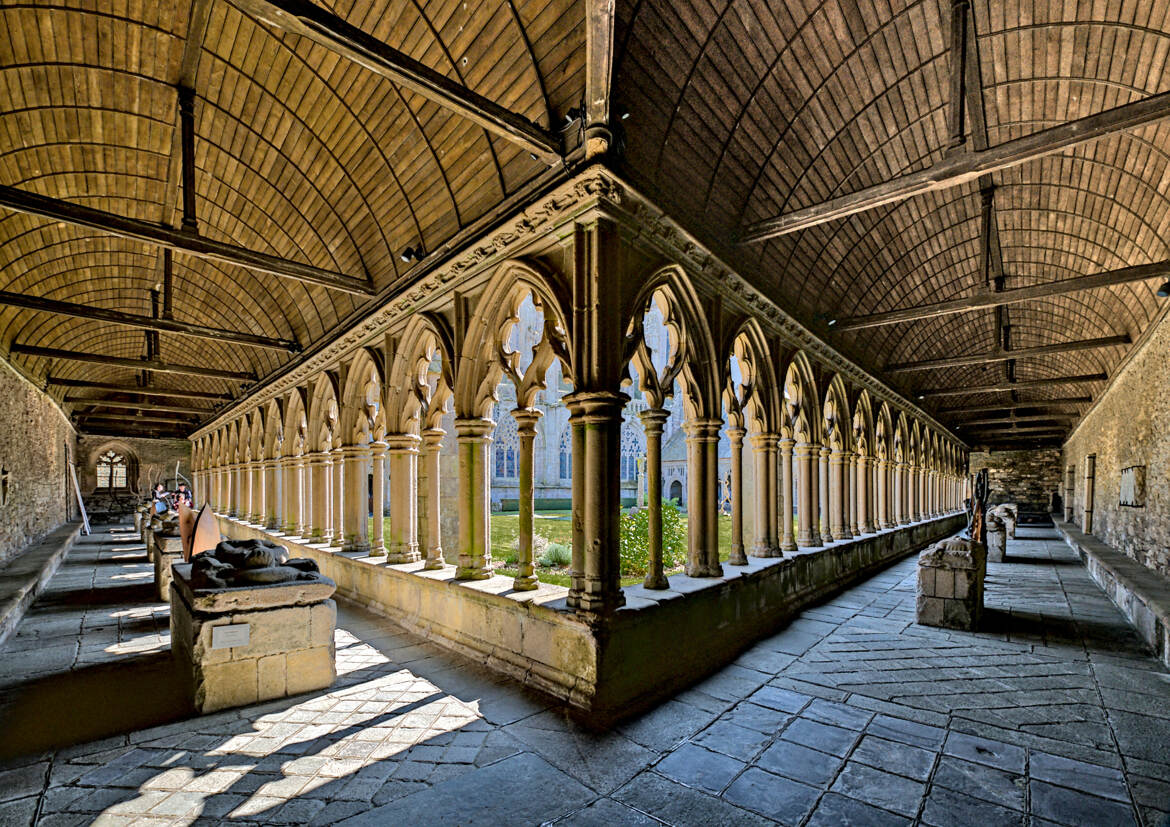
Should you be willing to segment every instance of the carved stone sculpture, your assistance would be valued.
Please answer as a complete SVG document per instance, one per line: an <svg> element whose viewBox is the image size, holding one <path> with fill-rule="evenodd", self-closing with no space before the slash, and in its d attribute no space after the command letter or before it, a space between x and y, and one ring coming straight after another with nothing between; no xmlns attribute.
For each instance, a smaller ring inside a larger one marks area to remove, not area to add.
<svg viewBox="0 0 1170 827"><path fill-rule="evenodd" d="M314 581L322 579L316 562L310 559L290 559L286 548L260 539L220 542L213 550L200 553L192 558L190 584L196 590L217 589L278 584L296 581Z"/></svg>

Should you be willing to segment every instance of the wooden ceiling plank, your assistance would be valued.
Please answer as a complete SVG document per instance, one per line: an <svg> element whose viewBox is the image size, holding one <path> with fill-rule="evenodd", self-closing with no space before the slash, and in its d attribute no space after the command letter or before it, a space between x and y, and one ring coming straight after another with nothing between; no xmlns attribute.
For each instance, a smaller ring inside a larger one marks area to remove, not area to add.
<svg viewBox="0 0 1170 827"><path fill-rule="evenodd" d="M50 375L46 379L46 385L55 385L83 389L106 390L138 395L158 397L169 397L219 401L229 401L235 398L230 394L169 388L146 387L55 377Z"/></svg>
<svg viewBox="0 0 1170 827"><path fill-rule="evenodd" d="M191 420L185 421L181 420L150 416L121 415L114 413L103 414L95 412L77 412L73 415L75 420L82 423L91 422L108 422L109 424L134 423L157 425L171 425L186 428L194 428L197 421Z"/></svg>
<svg viewBox="0 0 1170 827"><path fill-rule="evenodd" d="M144 370L192 375L236 381L251 382L255 380L255 375L249 372L230 371L194 365L182 365L153 360L119 357L102 354L33 346L13 343L10 348L10 354L96 363L129 368L135 370Z"/></svg>
<svg viewBox="0 0 1170 827"><path fill-rule="evenodd" d="M984 292L948 301L837 320L831 325L834 331L862 329L933 318L940 316L1005 305L1115 285L1166 277L1170 274L1170 259L1153 263L1123 268L1041 284L1008 289L998 292Z"/></svg>
<svg viewBox="0 0 1170 827"><path fill-rule="evenodd" d="M465 87L406 54L390 46L324 9L306 0L233 0L233 5L267 26L304 37L433 102L520 146L548 165L562 161L560 142L551 132L508 109Z"/></svg>
<svg viewBox="0 0 1170 827"><path fill-rule="evenodd" d="M1164 92L995 145L983 151L956 152L928 168L902 176L780 216L756 222L748 226L740 236L741 243L752 243L785 235L929 192L950 188L976 179L985 174L1009 168L1118 133L1139 128L1170 118L1170 92Z"/></svg>
<svg viewBox="0 0 1170 827"><path fill-rule="evenodd" d="M1041 414L1025 416L961 420L953 423L956 428L966 428L974 426L981 426L1013 423L1018 422L1045 422L1050 423L1069 422L1076 418L1076 413L1066 414L1054 414L1045 415Z"/></svg>
<svg viewBox="0 0 1170 827"><path fill-rule="evenodd" d="M1104 373L1097 373L1074 376L1049 378L1011 382L982 386L970 386L922 389L917 392L918 398L948 396L958 396L985 393L1004 392L1056 385L1103 381L1109 377Z"/></svg>
<svg viewBox="0 0 1170 827"><path fill-rule="evenodd" d="M167 318L157 318L132 314L110 309L4 291L0 291L0 306L11 306L85 319L112 323L146 330L167 332L284 351L295 353L300 351L300 345L295 341L268 337L255 334L225 330Z"/></svg>
<svg viewBox="0 0 1170 827"><path fill-rule="evenodd" d="M1086 404L1092 402L1092 397L1086 396L1060 397L1047 400L1029 401L1013 401L990 405L967 407L942 408L936 412L940 415L944 415L956 413L995 412L1017 409L1047 409L1069 404Z"/></svg>
<svg viewBox="0 0 1170 827"><path fill-rule="evenodd" d="M198 407L169 405L146 401L132 402L95 397L72 395L66 395L63 401L72 404L115 409L142 410L180 414L196 417L214 413L214 409Z"/></svg>
<svg viewBox="0 0 1170 827"><path fill-rule="evenodd" d="M161 224L118 215L84 205L49 197L6 185L0 185L0 206L11 210L172 249L186 254L245 267L251 269L354 294L371 295L375 292L369 281L198 235Z"/></svg>
<svg viewBox="0 0 1170 827"><path fill-rule="evenodd" d="M887 364L882 370L886 373L900 373L924 370L941 369L966 365L988 364L1029 357L1097 349L1129 344L1133 341L1127 333L1122 335L1103 337L1009 350L900 363Z"/></svg>

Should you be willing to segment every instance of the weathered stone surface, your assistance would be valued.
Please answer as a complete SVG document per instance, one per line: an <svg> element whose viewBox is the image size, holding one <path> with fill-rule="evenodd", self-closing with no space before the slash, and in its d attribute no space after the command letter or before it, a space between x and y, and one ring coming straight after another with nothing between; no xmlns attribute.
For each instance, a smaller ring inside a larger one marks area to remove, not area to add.
<svg viewBox="0 0 1170 827"><path fill-rule="evenodd" d="M952 538L940 542L920 553L918 560L918 572L916 610L918 624L968 630L976 629L982 614L984 581L988 556L987 548L981 544L958 538Z"/></svg>
<svg viewBox="0 0 1170 827"><path fill-rule="evenodd" d="M313 580L211 590L192 589L190 582L190 564L176 565L176 583L190 606L197 612L218 613L296 605L302 606L318 603L331 597L338 586L326 576Z"/></svg>
<svg viewBox="0 0 1170 827"><path fill-rule="evenodd" d="M1007 530L1005 522L995 512L987 513L986 521L987 551L987 561L999 563L1004 562L1006 552Z"/></svg>
<svg viewBox="0 0 1170 827"><path fill-rule="evenodd" d="M974 474L984 468L988 470L990 487L989 503L996 505L1006 503L1014 504L1025 511L1048 513L1052 494L1058 491L1062 493L1061 463L1060 448L1034 450L975 452L970 453L969 465L970 473Z"/></svg>

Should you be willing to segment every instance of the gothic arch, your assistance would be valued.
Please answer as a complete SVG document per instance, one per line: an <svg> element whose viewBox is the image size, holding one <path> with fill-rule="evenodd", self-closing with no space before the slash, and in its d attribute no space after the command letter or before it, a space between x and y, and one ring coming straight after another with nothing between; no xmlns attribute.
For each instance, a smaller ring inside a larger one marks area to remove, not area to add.
<svg viewBox="0 0 1170 827"><path fill-rule="evenodd" d="M442 318L428 314L416 314L410 320L401 336L387 377L385 399L385 418L388 433L414 433L421 427L437 428L454 386L454 346L451 332ZM437 355L440 362L439 376L434 380L429 375L432 364Z"/></svg>
<svg viewBox="0 0 1170 827"><path fill-rule="evenodd" d="M308 430L306 451L318 452L331 450L339 444L340 430L340 410L335 376L328 372L322 372L313 385L307 416Z"/></svg>
<svg viewBox="0 0 1170 827"><path fill-rule="evenodd" d="M874 418L871 398L864 388L858 395L854 407L852 421L853 445L858 454L869 457L875 457L875 441Z"/></svg>
<svg viewBox="0 0 1170 827"><path fill-rule="evenodd" d="M284 441L284 430L283 425L284 421L282 399L273 399L268 403L266 420L264 456L268 459L276 459L280 457Z"/></svg>
<svg viewBox="0 0 1170 827"><path fill-rule="evenodd" d="M307 449L308 441L308 424L306 410L305 390L297 386L290 394L285 414L284 427L284 444L285 456L293 457L303 455Z"/></svg>
<svg viewBox="0 0 1170 827"><path fill-rule="evenodd" d="M352 358L340 396L340 437L346 444L361 445L374 441L381 441L386 432L385 408L383 403L384 371L368 350L362 348Z"/></svg>
<svg viewBox="0 0 1170 827"><path fill-rule="evenodd" d="M852 439L852 424L847 390L841 375L837 374L832 377L826 390L824 404L822 410L822 426L826 445L836 450L846 451L850 450Z"/></svg>
<svg viewBox="0 0 1170 827"><path fill-rule="evenodd" d="M879 407L875 425L874 452L879 459L893 459L894 422L888 404L883 401Z"/></svg>
<svg viewBox="0 0 1170 827"><path fill-rule="evenodd" d="M819 443L821 439L821 427L822 413L812 365L807 356L801 351L797 351L789 358L784 371L785 380L782 390L782 398L784 426L797 442Z"/></svg>
<svg viewBox="0 0 1170 827"><path fill-rule="evenodd" d="M727 362L733 355L738 365L742 380L740 388L735 388L729 367L724 399L730 416L734 410L741 418L746 417L755 433L776 433L781 423L780 389L773 370L774 358L770 345L757 320L749 318L735 328L727 349L729 353Z"/></svg>

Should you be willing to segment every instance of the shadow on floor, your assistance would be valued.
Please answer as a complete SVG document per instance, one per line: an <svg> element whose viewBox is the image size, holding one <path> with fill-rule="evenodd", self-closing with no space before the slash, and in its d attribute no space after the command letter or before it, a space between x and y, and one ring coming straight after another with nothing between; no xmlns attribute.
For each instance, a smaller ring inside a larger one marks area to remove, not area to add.
<svg viewBox="0 0 1170 827"><path fill-rule="evenodd" d="M0 730L0 760L37 753L175 721L194 715L195 711L168 651L52 675L5 689L0 717L5 723Z"/></svg>

